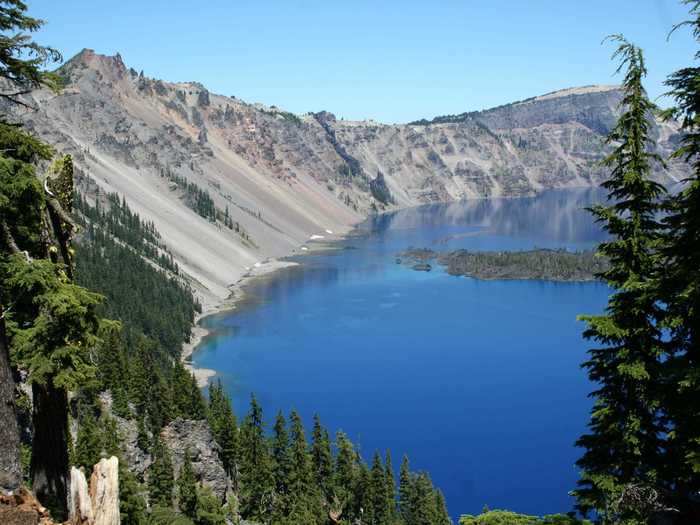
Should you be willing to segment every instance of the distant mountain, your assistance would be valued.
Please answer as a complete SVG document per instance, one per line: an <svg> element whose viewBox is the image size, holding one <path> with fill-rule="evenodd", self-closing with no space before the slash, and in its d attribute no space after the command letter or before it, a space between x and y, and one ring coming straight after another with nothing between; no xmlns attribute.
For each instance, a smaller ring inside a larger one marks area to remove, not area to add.
<svg viewBox="0 0 700 525"><path fill-rule="evenodd" d="M104 56L86 48L59 69L67 84L59 96L44 90L31 95L38 110L21 115L29 129L75 158L80 187L89 197L97 192L118 192L143 219L154 223L178 263L207 301L217 302L228 294L228 287L260 260L294 252L313 235L343 232L369 213L425 203L475 197L528 195L546 188L597 185L606 174L598 164L604 154L603 138L615 121L621 96L617 87L597 86L570 89L488 110L399 125L337 120L330 112L295 115L274 107L247 103L236 98L213 94L197 82L174 83L153 79L125 65L120 56ZM654 123L660 153L667 157L679 140L676 123ZM681 177L683 166L676 164L658 178L672 180Z"/></svg>

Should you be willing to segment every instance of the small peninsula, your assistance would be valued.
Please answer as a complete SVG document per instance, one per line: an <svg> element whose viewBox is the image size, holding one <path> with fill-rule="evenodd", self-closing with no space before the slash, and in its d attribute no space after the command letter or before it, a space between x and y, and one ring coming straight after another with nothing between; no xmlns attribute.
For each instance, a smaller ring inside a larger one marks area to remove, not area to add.
<svg viewBox="0 0 700 525"><path fill-rule="evenodd" d="M443 266L450 275L471 277L486 280L542 280L572 282L582 282L596 280L599 273L606 270L608 263L604 258L598 257L593 250L575 251L544 249L537 249L522 251L478 251L458 250L450 252L438 252L425 248L410 248L397 255L397 263L405 265L415 270L423 270L430 267L430 263L434 261Z"/></svg>

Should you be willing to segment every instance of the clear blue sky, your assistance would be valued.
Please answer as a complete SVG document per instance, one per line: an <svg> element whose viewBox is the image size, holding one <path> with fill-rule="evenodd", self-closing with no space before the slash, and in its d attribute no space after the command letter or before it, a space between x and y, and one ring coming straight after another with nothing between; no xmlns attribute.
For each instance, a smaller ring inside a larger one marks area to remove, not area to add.
<svg viewBox="0 0 700 525"><path fill-rule="evenodd" d="M665 41L671 25L686 18L687 10L679 0L382 0L319 1L293 0L265 1L205 0L27 0L31 13L48 21L37 38L60 49L67 59L86 46L106 55L120 52L126 63L149 76L173 81L196 80L207 86L211 91L280 107L298 113L325 109L349 119L373 118L385 122L403 122L419 118L486 108L571 86L617 82L610 59L611 46L599 44L606 35L620 32L646 50L649 68L648 91L654 98L663 92L662 80L669 72L689 64L697 47L686 30Z"/></svg>

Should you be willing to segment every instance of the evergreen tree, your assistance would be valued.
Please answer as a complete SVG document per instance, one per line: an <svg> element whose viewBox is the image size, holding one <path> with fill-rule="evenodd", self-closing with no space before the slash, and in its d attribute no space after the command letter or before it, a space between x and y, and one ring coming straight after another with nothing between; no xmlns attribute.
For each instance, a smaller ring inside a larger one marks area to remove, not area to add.
<svg viewBox="0 0 700 525"><path fill-rule="evenodd" d="M338 499L342 510L342 516L349 519L356 516L355 512L359 505L355 500L355 496L358 472L356 460L357 456L352 443L342 431L336 432L336 446L337 452L335 460L334 483L334 492Z"/></svg>
<svg viewBox="0 0 700 525"><path fill-rule="evenodd" d="M610 269L600 275L615 291L610 298L605 315L580 317L588 323L584 336L601 344L600 348L589 350L589 360L584 364L590 379L599 386L592 394L595 400L588 432L576 442L585 452L576 464L583 470L576 494L580 510L595 509L604 519L611 516L611 503L630 485L654 485L659 470L660 438L663 429L659 421L660 333L657 321L660 315L655 286L660 227L656 217L663 188L650 179L651 163L661 160L653 153L649 125L654 109L641 84L646 72L642 51L619 36L613 36L619 46L613 56L621 58L619 70L624 69L622 114L607 140L613 151L605 160L605 165L611 168L610 178L602 184L608 191L611 204L592 207L592 212L612 238L600 245L598 252L610 260Z"/></svg>
<svg viewBox="0 0 700 525"><path fill-rule="evenodd" d="M93 413L92 407L87 407L83 412L82 416L79 421L75 450L75 463L85 468L88 478L93 467L100 459L103 448L103 435L99 428Z"/></svg>
<svg viewBox="0 0 700 525"><path fill-rule="evenodd" d="M436 518L435 525L452 525L452 521L449 515L447 508L445 499L443 493L439 490L434 490L435 500Z"/></svg>
<svg viewBox="0 0 700 525"><path fill-rule="evenodd" d="M172 460L169 452L167 448L160 438L156 436L153 447L153 462L149 468L148 475L148 484L149 500L151 505L160 505L166 507L172 506L173 484L174 486Z"/></svg>
<svg viewBox="0 0 700 525"><path fill-rule="evenodd" d="M389 507L388 518L388 523L395 523L397 518L396 495L396 485L390 450L387 450L385 460L385 468L386 490L388 506Z"/></svg>
<svg viewBox="0 0 700 525"><path fill-rule="evenodd" d="M314 486L314 479L311 461L306 439L304 427L300 417L296 411L292 411L290 415L290 457L291 461L288 487L291 499L290 517L299 522L310 523L315 523L320 511L319 507L320 499Z"/></svg>
<svg viewBox="0 0 700 525"><path fill-rule="evenodd" d="M196 525L226 525L226 518L219 500L210 487L199 485L197 488L197 508L195 521Z"/></svg>
<svg viewBox="0 0 700 525"><path fill-rule="evenodd" d="M400 468L399 493L399 503L400 515L407 524L411 522L410 504L411 498L411 482L409 462L408 457L404 454Z"/></svg>
<svg viewBox="0 0 700 525"><path fill-rule="evenodd" d="M178 507L184 515L194 520L197 515L197 485L190 458L189 450L185 450L183 462L177 481Z"/></svg>
<svg viewBox="0 0 700 525"><path fill-rule="evenodd" d="M382 525L389 523L390 513L390 495L387 490L387 484L386 475L379 452L375 451L372 464L370 486L370 495L369 500L372 508L373 524Z"/></svg>
<svg viewBox="0 0 700 525"><path fill-rule="evenodd" d="M229 400L226 396L220 381L216 384L210 386L209 397L210 395L208 415L209 423L216 440L220 447L220 455L225 469L232 480L235 488L237 488L237 481L238 477L237 460L239 452L238 433L238 425Z"/></svg>
<svg viewBox="0 0 700 525"><path fill-rule="evenodd" d="M362 523L375 524L374 507L374 496L372 490L372 483L371 472L364 462L358 460L359 468L358 478L354 488L354 498L356 507L353 514L358 517Z"/></svg>
<svg viewBox="0 0 700 525"><path fill-rule="evenodd" d="M680 148L673 155L688 162L692 171L682 190L667 200L665 225L668 232L663 252L665 258L661 281L661 301L667 305L664 325L670 333L664 374L669 384L666 403L668 420L670 428L663 478L668 480L666 489L672 494L671 506L679 510L681 515L688 516L694 512L695 520L700 519L700 507L691 495L700 494L700 390L700 67L696 65L678 70L670 76L666 83L670 88L668 95L674 99L676 105L668 112L669 116L680 118L682 135ZM696 42L700 43L700 0L685 0L691 10L692 19L678 26L690 26ZM695 60L700 60L700 50L695 55Z"/></svg>
<svg viewBox="0 0 700 525"><path fill-rule="evenodd" d="M322 427L318 414L314 415L314 425L312 435L312 466L315 482L326 498L330 498L332 490L333 466L333 460L330 441L327 430Z"/></svg>
<svg viewBox="0 0 700 525"><path fill-rule="evenodd" d="M274 483L269 446L265 434L262 410L255 397L251 395L251 403L249 412L246 417L241 428L241 453L240 457L241 481L240 486L241 514L244 518L255 521L264 521L268 518L272 505L274 490Z"/></svg>
<svg viewBox="0 0 700 525"><path fill-rule="evenodd" d="M272 454L274 465L274 475L276 491L282 502L281 507L284 514L288 508L289 486L292 465L291 464L289 437L286 427L286 421L283 414L279 412L276 418L275 424L273 428L272 447Z"/></svg>
<svg viewBox="0 0 700 525"><path fill-rule="evenodd" d="M143 490L135 476L128 468L125 461L119 460L119 499L120 519L121 525L144 525L147 523L146 516L146 504L142 495Z"/></svg>

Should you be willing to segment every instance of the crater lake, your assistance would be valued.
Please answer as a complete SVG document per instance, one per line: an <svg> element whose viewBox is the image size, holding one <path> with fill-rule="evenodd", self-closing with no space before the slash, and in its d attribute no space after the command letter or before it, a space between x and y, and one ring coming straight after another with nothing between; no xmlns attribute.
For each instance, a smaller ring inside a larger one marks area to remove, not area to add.
<svg viewBox="0 0 700 525"><path fill-rule="evenodd" d="M331 250L290 258L300 264L254 280L246 288L246 301L233 311L206 317L201 323L211 331L193 355L194 365L216 370L241 420L247 412L251 393L261 402L269 430L277 412L297 409L309 430L316 412L331 433L342 429L360 448L368 463L375 450L390 447L395 470L406 453L413 471L427 470L444 494L452 516L480 512L484 505L540 515L573 510L573 500L567 493L575 487L578 473L574 464L581 452L573 445L586 427L591 401L586 397L593 387L580 367L590 346L582 337L583 323L576 321L577 314L602 312L610 290L601 282L487 281L451 276L435 264L431 272L419 272L396 262L397 254L410 247L447 251L462 248L473 250L517 250L537 248L591 249L605 237L584 207L604 200L604 193L596 189L547 191L529 198L476 200L424 206L370 218Z"/></svg>

